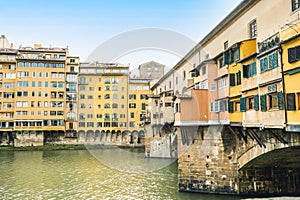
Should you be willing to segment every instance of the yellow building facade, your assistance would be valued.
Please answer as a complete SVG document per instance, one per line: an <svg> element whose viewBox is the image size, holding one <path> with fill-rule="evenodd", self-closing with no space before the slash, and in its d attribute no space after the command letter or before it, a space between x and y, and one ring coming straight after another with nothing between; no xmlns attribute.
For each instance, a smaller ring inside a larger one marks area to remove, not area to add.
<svg viewBox="0 0 300 200"><path fill-rule="evenodd" d="M74 88L76 87L79 57L69 57L67 48L51 48L43 47L36 43L33 47L21 47L17 49L12 49L4 48L0 50L0 77L2 78L1 91L1 109L0 114L1 118L1 127L2 135L10 135L9 143L15 141L15 145L25 146L28 145L41 145L45 143L49 140L68 137L66 130L72 129L70 136L76 137L76 131L77 123L76 118L73 118L71 123L67 116L70 116L67 106L72 107L73 112L77 113L76 106L70 104L70 99L67 93L67 74L74 73L73 81L75 84ZM77 102L77 96L73 94L72 102ZM77 92L76 88L73 92Z"/></svg>
<svg viewBox="0 0 300 200"><path fill-rule="evenodd" d="M286 114L286 126L288 131L300 131L300 88L298 83L300 78L300 65L299 67L300 59L299 53L300 47L300 36L298 33L300 30L299 25L300 23L294 23L289 27L281 32L280 34L282 53L282 68L284 76L284 83Z"/></svg>

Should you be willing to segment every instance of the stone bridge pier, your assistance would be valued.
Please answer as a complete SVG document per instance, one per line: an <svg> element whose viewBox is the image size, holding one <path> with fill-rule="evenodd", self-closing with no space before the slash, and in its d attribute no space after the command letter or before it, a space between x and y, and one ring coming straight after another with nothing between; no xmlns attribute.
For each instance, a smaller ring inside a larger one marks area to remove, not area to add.
<svg viewBox="0 0 300 200"><path fill-rule="evenodd" d="M277 129L266 129L262 130L256 129L243 129L242 127L224 126L203 126L201 127L182 127L178 128L178 182L180 191L186 191L208 193L257 196L290 195L300 195L300 133L292 132L287 132Z"/></svg>

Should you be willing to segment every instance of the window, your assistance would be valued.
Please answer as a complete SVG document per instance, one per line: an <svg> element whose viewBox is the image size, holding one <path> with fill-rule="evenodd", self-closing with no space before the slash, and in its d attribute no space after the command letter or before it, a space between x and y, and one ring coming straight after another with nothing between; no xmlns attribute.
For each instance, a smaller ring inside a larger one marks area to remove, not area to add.
<svg viewBox="0 0 300 200"><path fill-rule="evenodd" d="M147 67L147 72L151 72L152 71L151 67Z"/></svg>
<svg viewBox="0 0 300 200"><path fill-rule="evenodd" d="M253 21L249 23L250 38L253 38L257 36L257 24L256 20L253 20Z"/></svg>
<svg viewBox="0 0 300 200"><path fill-rule="evenodd" d="M300 46L295 46L297 47L289 48L288 51L288 62L291 63L295 62L300 60Z"/></svg>
<svg viewBox="0 0 300 200"><path fill-rule="evenodd" d="M85 122L79 122L79 127L85 127Z"/></svg>
<svg viewBox="0 0 300 200"><path fill-rule="evenodd" d="M239 60L240 58L240 50L239 46L232 48L223 53L224 61L224 65L232 64L234 62Z"/></svg>
<svg viewBox="0 0 300 200"><path fill-rule="evenodd" d="M110 104L108 103L107 102L104 106L104 108L108 109L109 107L110 109Z"/></svg>
<svg viewBox="0 0 300 200"><path fill-rule="evenodd" d="M228 49L228 41L227 41L225 42L224 43L224 50Z"/></svg>
<svg viewBox="0 0 300 200"><path fill-rule="evenodd" d="M118 78L114 77L113 79L112 77L112 82L113 84L117 84L118 82Z"/></svg>
<svg viewBox="0 0 300 200"><path fill-rule="evenodd" d="M186 78L186 71L183 71L183 80L187 79Z"/></svg>
<svg viewBox="0 0 300 200"><path fill-rule="evenodd" d="M102 114L97 114L97 118L102 118Z"/></svg>
<svg viewBox="0 0 300 200"><path fill-rule="evenodd" d="M118 95L117 94L113 94L112 97L112 99L118 99Z"/></svg>
<svg viewBox="0 0 300 200"><path fill-rule="evenodd" d="M286 94L287 98L287 110L290 111L295 111L296 109L295 94L296 93L288 93ZM298 94L298 98L299 100L299 96Z"/></svg>
<svg viewBox="0 0 300 200"><path fill-rule="evenodd" d="M129 126L132 128L134 128L134 122L130 122Z"/></svg>
<svg viewBox="0 0 300 200"><path fill-rule="evenodd" d="M129 99L136 99L136 95L134 94L129 94Z"/></svg>
<svg viewBox="0 0 300 200"><path fill-rule="evenodd" d="M141 100L147 100L148 98L146 94L141 94L140 97Z"/></svg>
<svg viewBox="0 0 300 200"><path fill-rule="evenodd" d="M236 81L236 85L241 85L241 71L238 71L236 74L236 78L237 80Z"/></svg>
<svg viewBox="0 0 300 200"><path fill-rule="evenodd" d="M213 91L211 92L216 91L217 87L215 83L211 83L210 86L210 91Z"/></svg>
<svg viewBox="0 0 300 200"><path fill-rule="evenodd" d="M130 114L131 119L132 118L134 118L134 113L132 111Z"/></svg>
<svg viewBox="0 0 300 200"><path fill-rule="evenodd" d="M226 79L226 77L218 80L218 85L219 89L223 88L227 86Z"/></svg>
<svg viewBox="0 0 300 200"><path fill-rule="evenodd" d="M174 110L175 114L177 112L180 112L180 103L175 103Z"/></svg>
<svg viewBox="0 0 300 200"><path fill-rule="evenodd" d="M110 86L105 86L105 89L103 90L108 91L110 90Z"/></svg>
<svg viewBox="0 0 300 200"><path fill-rule="evenodd" d="M104 99L110 99L110 94L105 94Z"/></svg>
<svg viewBox="0 0 300 200"><path fill-rule="evenodd" d="M248 106L247 110L253 110L254 108L254 97L252 96L253 97L248 97L247 100L247 108Z"/></svg>
<svg viewBox="0 0 300 200"><path fill-rule="evenodd" d="M79 88L80 91L84 91L85 90L85 86L81 85Z"/></svg>
<svg viewBox="0 0 300 200"><path fill-rule="evenodd" d="M112 86L112 91L118 91L118 86Z"/></svg>
<svg viewBox="0 0 300 200"><path fill-rule="evenodd" d="M118 104L114 103L112 104L112 108L118 108Z"/></svg>
<svg viewBox="0 0 300 200"><path fill-rule="evenodd" d="M292 11L293 11L297 10L300 6L300 0L292 0Z"/></svg>
<svg viewBox="0 0 300 200"><path fill-rule="evenodd" d="M134 103L130 103L129 106L129 108L136 108L136 104Z"/></svg>
<svg viewBox="0 0 300 200"><path fill-rule="evenodd" d="M275 52L270 54L260 59L260 65L261 73L265 72L266 71L271 70L278 67L278 55L277 51Z"/></svg>
<svg viewBox="0 0 300 200"><path fill-rule="evenodd" d="M125 118L125 114L120 114L120 118Z"/></svg>
<svg viewBox="0 0 300 200"><path fill-rule="evenodd" d="M111 78L107 77L105 79L105 84L109 84L110 83L110 79Z"/></svg>
<svg viewBox="0 0 300 200"><path fill-rule="evenodd" d="M42 87L42 82L40 80L38 83L38 87Z"/></svg>
<svg viewBox="0 0 300 200"><path fill-rule="evenodd" d="M256 71L256 62L253 62L248 65L244 65L243 68L243 78L249 78L255 76L257 72Z"/></svg>
<svg viewBox="0 0 300 200"><path fill-rule="evenodd" d="M142 103L142 110L146 110L146 104L144 103Z"/></svg>
<svg viewBox="0 0 300 200"><path fill-rule="evenodd" d="M229 74L230 86L231 87L235 86L235 74L231 73Z"/></svg>
<svg viewBox="0 0 300 200"><path fill-rule="evenodd" d="M271 93L273 94L268 94L269 100L269 109L277 109L278 107L278 98L277 93Z"/></svg>

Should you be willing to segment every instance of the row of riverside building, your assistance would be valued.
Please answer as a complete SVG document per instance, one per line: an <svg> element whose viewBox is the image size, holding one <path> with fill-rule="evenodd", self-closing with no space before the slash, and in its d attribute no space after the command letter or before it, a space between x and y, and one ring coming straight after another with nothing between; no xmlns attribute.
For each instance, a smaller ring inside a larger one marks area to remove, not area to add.
<svg viewBox="0 0 300 200"><path fill-rule="evenodd" d="M282 0L244 0L183 58L164 76L151 87L153 93L149 102L152 106L151 115L151 122L153 127L161 127L166 123L174 123L176 127L218 125L229 125L241 128L246 127L254 127L260 129L280 129L300 132L300 88L298 84L299 77L300 43L299 35L300 31L299 6L299 1L293 0L286 1Z"/></svg>
<svg viewBox="0 0 300 200"><path fill-rule="evenodd" d="M269 146L276 149L279 145L274 140L283 142L282 146L291 144L284 138L298 138L300 131L300 87L299 83L300 75L300 0L244 0L230 13L193 48L167 73L151 87L152 93L149 99L151 118L151 124L154 134L159 137L164 133L172 133L177 135L178 147L178 172L179 190L186 191L220 193L236 193L248 191L256 192L260 189L265 192L272 189L274 193L282 191L299 191L282 179L278 178L282 184L275 186L277 179L271 176L265 179L266 171L257 171L249 169L237 172L253 158L264 152ZM262 146L260 150L248 156L251 148L256 150L256 146ZM257 145L248 146L250 137ZM236 142L236 136L243 138L245 142ZM243 188L241 181L244 177L248 178ZM268 138L268 143L263 143L270 134L276 139ZM297 184L299 176L295 175L293 181ZM270 184L270 188L261 186L266 183ZM279 165L270 162L268 167ZM255 180L262 180L259 187ZM278 171L269 172L275 175ZM244 147L243 152L237 152ZM250 175L250 172L258 175Z"/></svg>
<svg viewBox="0 0 300 200"><path fill-rule="evenodd" d="M144 136L144 126L149 120L148 106L149 84L151 80L163 76L165 66L153 61L140 65L140 72L148 71L140 74L138 77L130 78L129 67L116 63L80 62L79 57L69 56L67 48L47 48L37 44L32 47L20 47L16 49L8 43L6 37L2 34L0 53L0 140L2 144L9 143L17 146L40 145L51 143L70 143L121 144L139 144Z"/></svg>

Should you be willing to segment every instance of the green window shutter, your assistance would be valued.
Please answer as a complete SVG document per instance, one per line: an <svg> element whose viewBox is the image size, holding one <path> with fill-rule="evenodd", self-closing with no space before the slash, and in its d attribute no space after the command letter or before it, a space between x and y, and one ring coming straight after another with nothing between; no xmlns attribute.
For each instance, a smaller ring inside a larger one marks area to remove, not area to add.
<svg viewBox="0 0 300 200"><path fill-rule="evenodd" d="M256 75L257 71L256 70L256 62L252 62L254 63L251 63L251 77Z"/></svg>
<svg viewBox="0 0 300 200"><path fill-rule="evenodd" d="M282 91L280 91L277 93L278 97L278 108L281 110L283 110L283 95Z"/></svg>
<svg viewBox="0 0 300 200"><path fill-rule="evenodd" d="M269 66L268 64L268 69L273 69L274 68L273 65L273 54L270 54L268 57L269 64L268 62Z"/></svg>
<svg viewBox="0 0 300 200"><path fill-rule="evenodd" d="M267 55L264 59L264 71L267 71L268 70L268 66L269 66L268 62L269 60Z"/></svg>
<svg viewBox="0 0 300 200"><path fill-rule="evenodd" d="M260 98L260 102L261 110L262 112L266 112L267 110L267 108L266 95L261 95Z"/></svg>
<svg viewBox="0 0 300 200"><path fill-rule="evenodd" d="M295 93L288 93L287 96L287 110L291 111L295 111L296 109L295 97Z"/></svg>
<svg viewBox="0 0 300 200"><path fill-rule="evenodd" d="M273 55L273 68L277 68L278 66L278 55L277 50Z"/></svg>
<svg viewBox="0 0 300 200"><path fill-rule="evenodd" d="M228 100L228 112L230 113L234 113L233 105L234 103L233 102Z"/></svg>
<svg viewBox="0 0 300 200"><path fill-rule="evenodd" d="M262 59L260 61L260 67L261 71L260 69L261 73L265 71L264 68L265 63L264 65L265 61L266 60Z"/></svg>
<svg viewBox="0 0 300 200"><path fill-rule="evenodd" d="M242 112L246 112L246 97L241 97L240 100L240 111Z"/></svg>
<svg viewBox="0 0 300 200"><path fill-rule="evenodd" d="M257 94L258 95L254 95L254 108L257 112L259 109L259 95Z"/></svg>
<svg viewBox="0 0 300 200"><path fill-rule="evenodd" d="M230 85L231 87L235 86L235 74L230 73L230 78L229 76L230 80Z"/></svg>

